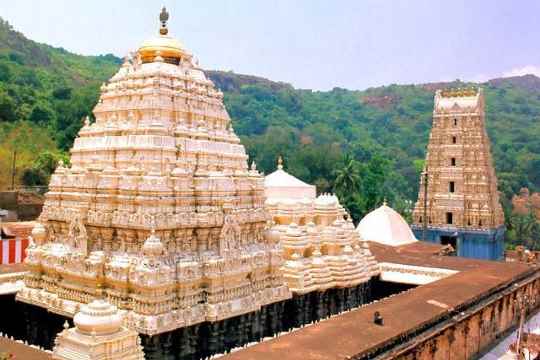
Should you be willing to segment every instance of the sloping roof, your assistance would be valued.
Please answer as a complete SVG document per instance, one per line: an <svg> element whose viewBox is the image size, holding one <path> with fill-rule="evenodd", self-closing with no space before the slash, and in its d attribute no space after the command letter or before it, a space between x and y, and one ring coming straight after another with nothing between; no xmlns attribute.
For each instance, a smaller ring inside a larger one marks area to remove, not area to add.
<svg viewBox="0 0 540 360"><path fill-rule="evenodd" d="M418 241L407 223L400 214L385 204L382 205L382 206L366 215L359 223L357 229L357 230L364 241L371 241L392 246L398 246L413 243Z"/></svg>
<svg viewBox="0 0 540 360"><path fill-rule="evenodd" d="M221 359L228 360L264 360L268 359L295 360L343 359L357 357L368 358L379 349L381 358L391 352L398 353L400 344L403 344L407 336L411 336L411 343L425 341L424 332L421 337L416 331L427 325L433 329L443 317L453 313L455 309L466 311L478 305L479 298L488 300L491 295L499 296L513 284L526 277L533 277L538 269L522 264L508 263L455 257L439 256L434 254L439 246L421 242L397 248L376 244L374 254L378 261L382 260L397 263L409 263L427 265L425 261L439 268L460 269L458 273L428 284L385 298L331 318L226 355ZM374 325L373 314L378 310L384 317L384 326ZM389 252L392 258L385 258ZM436 304L445 304L447 308ZM371 250L374 244L370 244Z"/></svg>
<svg viewBox="0 0 540 360"><path fill-rule="evenodd" d="M278 169L265 177L265 191L267 198L289 198L293 199L304 198L316 198L316 186L308 184L291 175L279 167Z"/></svg>
<svg viewBox="0 0 540 360"><path fill-rule="evenodd" d="M15 237L26 238L30 235L32 230L36 223L32 221L26 222L20 222L0 223L0 238L9 237Z"/></svg>
<svg viewBox="0 0 540 360"><path fill-rule="evenodd" d="M6 352L10 354L13 354L15 359L21 359L44 360L52 360L52 355L46 352L21 343L16 341L10 340L5 337L0 337L0 348L2 352Z"/></svg>

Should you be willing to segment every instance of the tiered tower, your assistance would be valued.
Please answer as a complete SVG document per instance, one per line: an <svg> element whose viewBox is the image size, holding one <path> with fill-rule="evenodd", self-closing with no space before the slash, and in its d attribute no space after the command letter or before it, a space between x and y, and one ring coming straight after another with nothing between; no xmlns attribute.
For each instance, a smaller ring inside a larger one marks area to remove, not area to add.
<svg viewBox="0 0 540 360"><path fill-rule="evenodd" d="M504 218L497 188L497 181L490 152L490 144L485 127L485 103L482 89L455 90L437 91L435 98L432 130L430 135L425 166L421 177L419 193L413 216L414 222L413 229L417 238L439 243L452 245L460 256L490 259L501 259L503 254Z"/></svg>
<svg viewBox="0 0 540 360"><path fill-rule="evenodd" d="M269 233L274 242L279 242L283 249L284 264L282 268L285 280L293 294L293 300L296 311L290 314L292 325L296 327L357 306L369 301L370 295L371 280L379 275L379 268L366 243L362 241L345 209L341 205L335 195L327 194L316 195L316 187L305 183L284 171L280 157L277 170L265 177L266 207L274 224Z"/></svg>
<svg viewBox="0 0 540 360"><path fill-rule="evenodd" d="M166 9L160 15L161 27L158 36L143 43L139 50L124 62L117 74L101 87L101 96L94 110L95 122L87 118L71 150L71 166L60 164L53 175L38 226L33 231L34 244L29 247L26 264L31 268L17 299L65 316L73 316L81 305L103 297L123 312L125 325L143 334L156 334L208 321L215 322L259 310L266 305L279 302L291 296L280 270L282 263L281 247L267 238L267 220L264 208L264 179L254 167L248 169L246 153L234 131L223 103L223 94L214 87L182 44L168 35Z"/></svg>

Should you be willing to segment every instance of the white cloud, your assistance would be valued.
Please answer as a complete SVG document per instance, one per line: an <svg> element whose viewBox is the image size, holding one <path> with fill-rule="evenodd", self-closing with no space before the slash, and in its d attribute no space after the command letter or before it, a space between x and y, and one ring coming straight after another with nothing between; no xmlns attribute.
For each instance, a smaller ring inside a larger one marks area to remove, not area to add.
<svg viewBox="0 0 540 360"><path fill-rule="evenodd" d="M503 77L524 76L522 75L532 74L537 76L540 77L540 66L531 65L527 65L522 67L512 69L509 71L503 73L502 76Z"/></svg>

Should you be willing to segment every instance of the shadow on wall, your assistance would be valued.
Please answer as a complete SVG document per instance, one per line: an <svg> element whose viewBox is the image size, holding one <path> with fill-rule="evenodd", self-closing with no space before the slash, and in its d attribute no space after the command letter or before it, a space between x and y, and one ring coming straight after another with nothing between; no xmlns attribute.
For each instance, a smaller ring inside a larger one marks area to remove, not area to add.
<svg viewBox="0 0 540 360"><path fill-rule="evenodd" d="M352 288L332 289L322 292L316 291L281 302L267 305L259 311L212 323L203 323L152 336L141 335L141 339L147 359L172 359L177 360L206 358L214 354L228 353L233 349L270 337L323 320L333 315L348 311L376 300L410 289L416 286L380 281L377 277L368 282ZM0 296L0 303L4 316L0 324L0 332L42 347L51 350L56 336L63 328L63 324L67 319L72 325L72 320L49 312L45 309L16 301L14 295Z"/></svg>

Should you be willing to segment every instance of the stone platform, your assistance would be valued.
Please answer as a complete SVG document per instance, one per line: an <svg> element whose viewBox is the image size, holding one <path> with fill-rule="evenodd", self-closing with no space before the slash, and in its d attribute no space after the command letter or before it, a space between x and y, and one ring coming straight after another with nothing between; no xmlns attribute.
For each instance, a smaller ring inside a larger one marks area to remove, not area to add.
<svg viewBox="0 0 540 360"><path fill-rule="evenodd" d="M147 360L198 359L229 352L233 349L307 325L318 322L329 317L358 307L381 297L390 295L389 288L375 279L352 288L335 288L320 292L318 291L296 296L288 300L264 306L258 311L215 322L207 322L152 336L142 335L141 338ZM5 310L7 319L0 324L0 331L46 349L53 349L55 335L61 331L66 320L72 325L72 319L49 312L42 308L15 301L14 295L0 296L0 305ZM396 292L410 288L396 287Z"/></svg>

